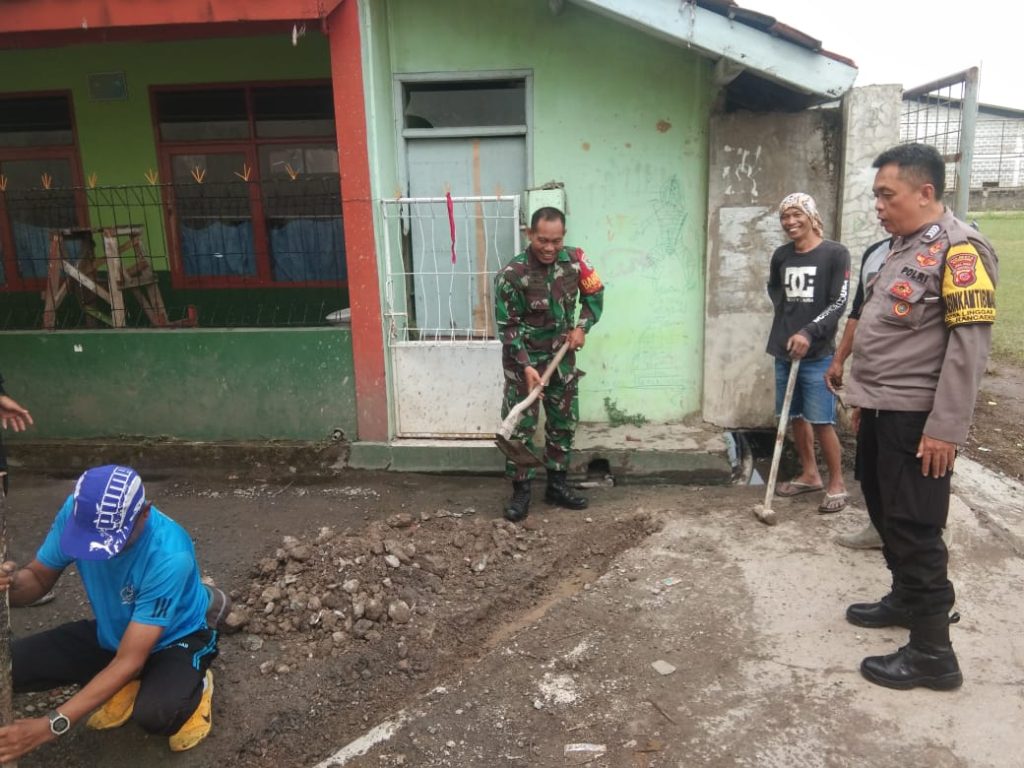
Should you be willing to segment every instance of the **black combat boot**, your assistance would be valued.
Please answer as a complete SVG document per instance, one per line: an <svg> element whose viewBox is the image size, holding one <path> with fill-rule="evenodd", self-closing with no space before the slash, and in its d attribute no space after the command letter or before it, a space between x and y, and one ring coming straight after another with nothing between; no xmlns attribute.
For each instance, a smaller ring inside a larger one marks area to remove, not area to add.
<svg viewBox="0 0 1024 768"><path fill-rule="evenodd" d="M531 481L528 479L520 481L513 481L513 492L510 500L506 505L504 513L504 517L511 522L519 522L523 520L528 516L531 497Z"/></svg>
<svg viewBox="0 0 1024 768"><path fill-rule="evenodd" d="M549 471L547 475L547 484L545 498L547 503L575 510L581 510L588 507L588 498L575 494L567 482L565 471Z"/></svg>
<svg viewBox="0 0 1024 768"><path fill-rule="evenodd" d="M890 593L877 602L852 604L847 608L846 617L848 622L857 626L869 628L882 628L894 626L899 626L907 628L911 627L911 618L908 611L894 594Z"/></svg>
<svg viewBox="0 0 1024 768"><path fill-rule="evenodd" d="M867 657L862 661L861 672L866 679L876 684L902 690L923 686L937 690L952 690L962 686L963 678L949 638L950 617L944 614L913 618L909 643L894 653L883 656Z"/></svg>

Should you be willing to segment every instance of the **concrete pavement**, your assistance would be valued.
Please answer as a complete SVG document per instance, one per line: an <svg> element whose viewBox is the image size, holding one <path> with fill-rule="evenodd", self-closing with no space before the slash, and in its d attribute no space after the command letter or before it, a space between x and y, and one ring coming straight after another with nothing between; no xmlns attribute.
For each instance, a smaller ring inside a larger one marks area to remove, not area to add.
<svg viewBox="0 0 1024 768"><path fill-rule="evenodd" d="M847 603L880 597L889 585L879 552L848 551L833 544L833 535L859 528L865 516L853 510L827 517L815 514L814 495L779 501L780 525L770 529L758 523L749 511L764 489L638 488L633 502L661 515L665 528L619 557L597 581L544 607L511 636L499 638L474 666L319 765L323 766L456 766L463 768L510 766L664 766L851 767L1010 768L1024 764L1024 561L1012 548L1024 538L1019 485L1003 483L978 466L964 467L950 514L951 571L963 620L951 630L966 682L958 692L892 691L865 682L857 671L862 656L891 652L907 641L905 629L866 630L849 625L842 616ZM592 514L616 514L596 497Z"/></svg>

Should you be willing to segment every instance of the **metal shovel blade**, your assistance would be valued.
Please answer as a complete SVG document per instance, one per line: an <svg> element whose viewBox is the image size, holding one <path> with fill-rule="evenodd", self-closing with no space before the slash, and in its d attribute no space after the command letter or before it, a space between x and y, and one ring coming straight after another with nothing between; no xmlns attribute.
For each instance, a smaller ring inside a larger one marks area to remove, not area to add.
<svg viewBox="0 0 1024 768"><path fill-rule="evenodd" d="M496 433L495 442L497 446L507 458L518 466L527 467L536 467L541 466L542 462L522 441L512 440L500 433Z"/></svg>

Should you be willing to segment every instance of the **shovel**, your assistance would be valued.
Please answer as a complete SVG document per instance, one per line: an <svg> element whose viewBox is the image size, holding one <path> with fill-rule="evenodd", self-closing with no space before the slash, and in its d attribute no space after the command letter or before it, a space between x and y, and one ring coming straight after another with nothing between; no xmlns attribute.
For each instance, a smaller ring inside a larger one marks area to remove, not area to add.
<svg viewBox="0 0 1024 768"><path fill-rule="evenodd" d="M511 439L512 434L518 425L523 413L534 403L541 393L569 349L569 343L565 342L558 350L541 377L539 384L535 386L523 400L511 409L496 433L495 443L507 458L519 466L532 467L540 466L543 462L521 441Z"/></svg>
<svg viewBox="0 0 1024 768"><path fill-rule="evenodd" d="M799 367L801 361L797 359L792 361L780 415L772 461L764 503L754 507L754 513L758 520L768 525L775 525L777 521L777 516L771 505L774 493L784 440Z"/></svg>

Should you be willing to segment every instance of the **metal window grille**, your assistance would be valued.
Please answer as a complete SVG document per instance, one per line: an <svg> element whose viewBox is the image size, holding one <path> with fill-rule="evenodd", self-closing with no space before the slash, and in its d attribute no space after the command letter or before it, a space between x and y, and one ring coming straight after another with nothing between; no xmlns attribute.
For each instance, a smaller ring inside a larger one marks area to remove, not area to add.
<svg viewBox="0 0 1024 768"><path fill-rule="evenodd" d="M515 195L462 197L402 198L381 201L385 265L385 333L391 342L471 342L495 339L494 296L494 275L520 249L519 198Z"/></svg>
<svg viewBox="0 0 1024 768"><path fill-rule="evenodd" d="M922 143L934 146L946 161L946 186L951 192L955 191L953 211L960 217L966 216L974 150L974 137L977 112L978 68L973 68L904 92L900 132L901 141Z"/></svg>
<svg viewBox="0 0 1024 768"><path fill-rule="evenodd" d="M192 326L215 327L282 327L327 325L327 315L347 307L346 262L339 186L334 178L288 181L23 189L0 188L0 289L0 329ZM119 291L111 291L111 273Z"/></svg>

